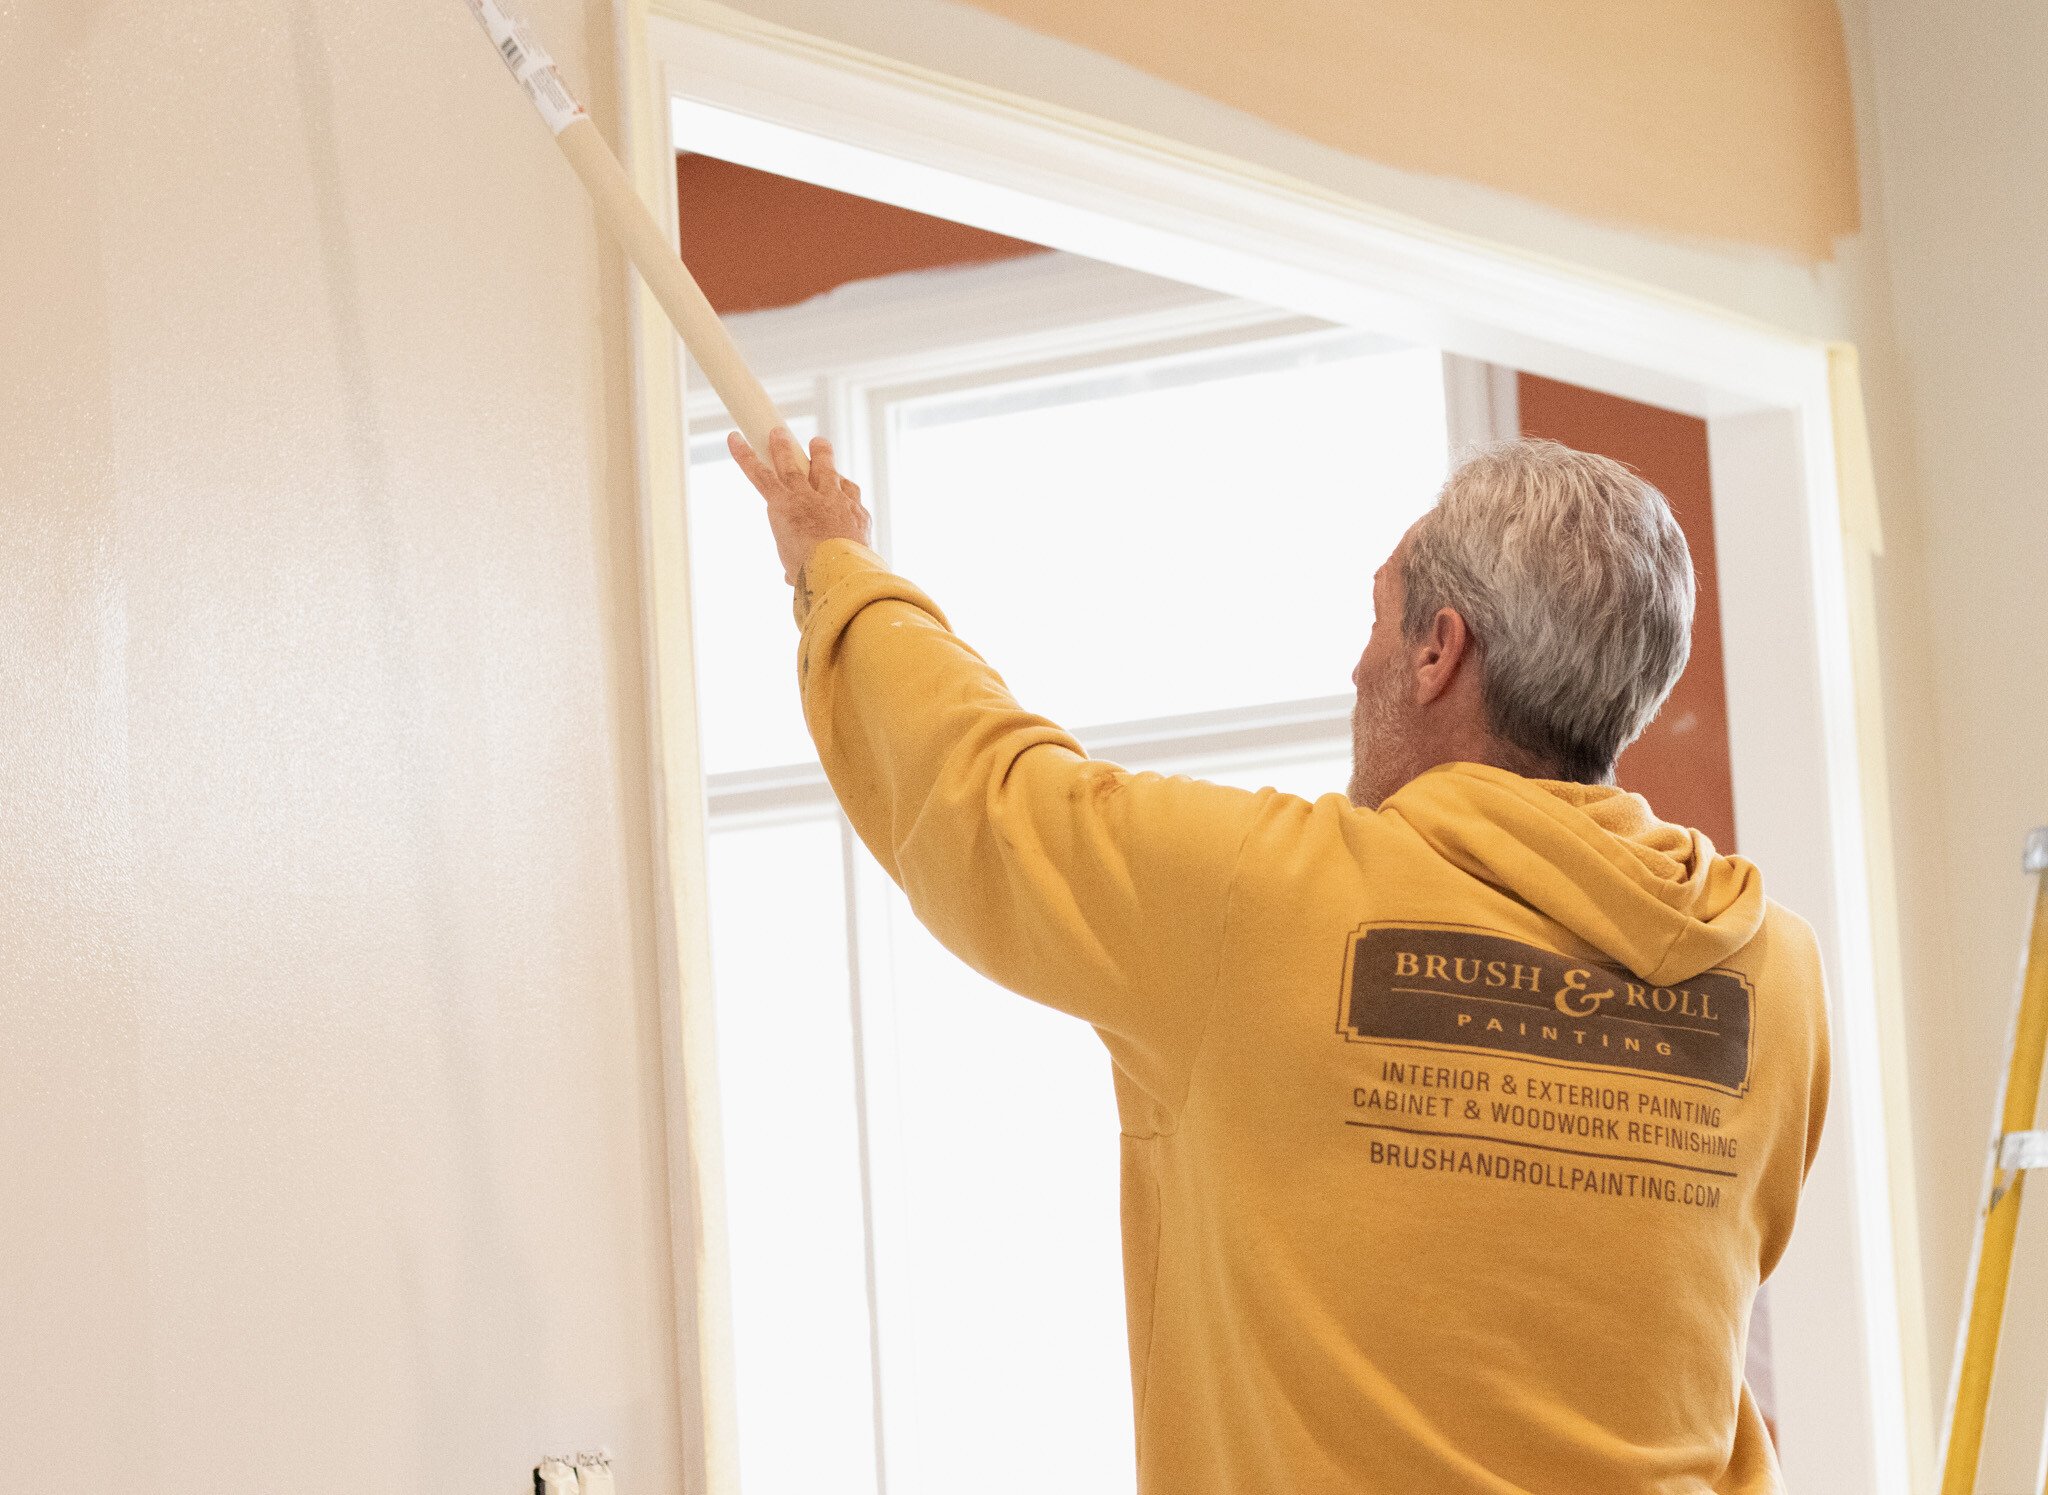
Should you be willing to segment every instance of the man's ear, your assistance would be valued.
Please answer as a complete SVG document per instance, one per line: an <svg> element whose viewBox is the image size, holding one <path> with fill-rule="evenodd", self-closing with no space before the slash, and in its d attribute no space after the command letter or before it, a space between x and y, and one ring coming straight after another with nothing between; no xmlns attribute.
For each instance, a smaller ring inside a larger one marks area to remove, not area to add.
<svg viewBox="0 0 2048 1495"><path fill-rule="evenodd" d="M1461 614L1451 608L1441 608L1433 617L1428 631L1414 653L1417 705L1429 705L1448 690L1472 650L1472 636Z"/></svg>

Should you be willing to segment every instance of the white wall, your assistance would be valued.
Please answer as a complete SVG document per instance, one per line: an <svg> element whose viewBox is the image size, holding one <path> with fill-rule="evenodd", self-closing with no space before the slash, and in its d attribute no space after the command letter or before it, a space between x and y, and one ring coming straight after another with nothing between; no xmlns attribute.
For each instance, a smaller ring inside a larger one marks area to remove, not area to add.
<svg viewBox="0 0 2048 1495"><path fill-rule="evenodd" d="M1908 953L1922 1213L1932 1339L1945 1358L1958 1315L2031 891L2017 864L2025 830L2048 821L2048 526L2039 432L2048 399L2048 300L2040 281L2048 256L2048 123L2048 10L2026 0L1935 7L1913 0L1848 0L1869 226L1880 253L1867 341L1878 362L1871 410L1889 553L1880 573L1886 601L1896 813L1908 852L1901 859L1901 906ZM2048 1366L2048 1199L2035 1196L2023 1240L2024 1274L2009 1308L1981 1490L2035 1490Z"/></svg>
<svg viewBox="0 0 2048 1495"><path fill-rule="evenodd" d="M0 7L0 510L0 1443L18 1477L93 1492L521 1491L540 1452L610 1445L628 1492L680 1489L681 1452L661 1130L627 350L620 279L564 166L458 0L230 0L176 7L102 2ZM609 98L612 19L604 0L527 0L554 51Z"/></svg>

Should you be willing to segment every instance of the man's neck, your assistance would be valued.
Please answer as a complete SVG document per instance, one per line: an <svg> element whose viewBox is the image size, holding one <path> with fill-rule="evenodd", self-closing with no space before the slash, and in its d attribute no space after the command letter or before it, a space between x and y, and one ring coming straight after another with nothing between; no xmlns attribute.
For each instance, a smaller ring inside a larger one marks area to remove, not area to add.
<svg viewBox="0 0 2048 1495"><path fill-rule="evenodd" d="M1449 763L1473 763L1489 766L1532 779L1554 779L1562 777L1558 764L1483 731L1470 731L1451 735L1426 756L1430 759L1417 773Z"/></svg>

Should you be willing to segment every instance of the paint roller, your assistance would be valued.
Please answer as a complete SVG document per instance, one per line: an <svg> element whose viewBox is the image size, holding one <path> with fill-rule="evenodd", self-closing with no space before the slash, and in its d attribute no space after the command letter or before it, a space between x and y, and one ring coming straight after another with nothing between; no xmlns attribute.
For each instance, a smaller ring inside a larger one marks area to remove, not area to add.
<svg viewBox="0 0 2048 1495"><path fill-rule="evenodd" d="M748 442L765 456L770 430L784 423L772 400L750 369L672 243L643 203L618 159L563 80L557 65L525 24L507 15L494 0L465 0L503 60L549 128L558 146L587 190L598 217L623 248Z"/></svg>

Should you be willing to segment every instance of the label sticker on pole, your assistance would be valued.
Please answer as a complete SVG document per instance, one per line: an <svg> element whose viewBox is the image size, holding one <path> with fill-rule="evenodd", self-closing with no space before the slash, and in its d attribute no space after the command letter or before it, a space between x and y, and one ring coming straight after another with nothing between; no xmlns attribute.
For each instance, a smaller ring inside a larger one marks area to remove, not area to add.
<svg viewBox="0 0 2048 1495"><path fill-rule="evenodd" d="M738 347L682 261L673 232L658 225L619 160L561 78L555 64L525 25L508 16L494 0L465 0L508 67L551 128L556 145L587 190L598 219L618 242L755 451L767 453L771 430L784 423L771 398L747 366Z"/></svg>
<svg viewBox="0 0 2048 1495"><path fill-rule="evenodd" d="M491 38L500 55L554 134L559 135L578 119L587 117L586 112L567 88L552 57L532 37L528 27L506 14L494 0L468 0L469 7Z"/></svg>

